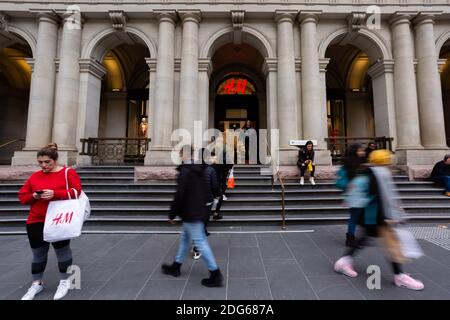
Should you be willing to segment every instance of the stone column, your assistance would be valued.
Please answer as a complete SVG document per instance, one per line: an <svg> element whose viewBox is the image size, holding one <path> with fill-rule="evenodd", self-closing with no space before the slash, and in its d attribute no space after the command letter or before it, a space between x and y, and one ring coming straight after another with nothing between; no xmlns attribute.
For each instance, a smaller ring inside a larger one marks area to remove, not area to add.
<svg viewBox="0 0 450 320"><path fill-rule="evenodd" d="M197 117L202 123L202 134L207 129L209 129L209 97L209 81L212 70L212 64L211 59L200 59L199 62L198 72L199 70L198 79L198 112ZM215 125L213 123L212 127Z"/></svg>
<svg viewBox="0 0 450 320"><path fill-rule="evenodd" d="M27 125L26 142L24 150L15 153L12 161L12 165L25 165L36 164L36 155L35 151L41 148L51 142L53 114L54 94L56 71L55 60L57 52L58 26L59 18L51 12L38 12L38 24L37 45L34 60L34 65L31 82Z"/></svg>
<svg viewBox="0 0 450 320"><path fill-rule="evenodd" d="M317 39L317 26L320 12L314 11L302 11L299 18L301 35L301 79L303 130L303 139L312 140L317 140L316 153L315 160L316 164L331 164L331 158L326 145L325 139L328 135L326 107L326 83L321 79L325 77L325 72L326 62L321 75Z"/></svg>
<svg viewBox="0 0 450 320"><path fill-rule="evenodd" d="M419 106L420 128L422 143L426 149L439 149L447 150L443 106L441 87L441 83L437 64L438 58L436 54L436 46L434 40L434 15L429 13L420 13L414 20L416 53L418 61L417 70L417 77Z"/></svg>
<svg viewBox="0 0 450 320"><path fill-rule="evenodd" d="M294 44L293 29L293 23L296 17L296 11L276 11L275 16L275 20L277 24L277 54L278 58L277 89L278 127L280 130L279 134L280 158L280 165L296 164L296 156L297 148L293 147L289 147L289 141L293 139L298 139L298 135L297 128L298 124L297 119L297 90L295 70Z"/></svg>
<svg viewBox="0 0 450 320"><path fill-rule="evenodd" d="M147 112L148 118L148 125L149 125L147 133L147 138L153 139L154 133L153 131L155 127L155 121L154 117L155 107L155 94L156 78L157 58L146 58L146 61L149 68L149 103Z"/></svg>
<svg viewBox="0 0 450 320"><path fill-rule="evenodd" d="M267 108L267 141L272 149L271 153L272 152L277 152L278 148L279 141L272 141L272 137L273 138L277 137L277 135L272 136L271 134L276 132L271 130L279 130L277 101L278 103L277 88L277 69L278 63L277 59L270 58L266 58L263 67L263 73L266 79L266 102ZM274 163L278 164L279 159L273 153ZM260 162L265 160L260 157Z"/></svg>
<svg viewBox="0 0 450 320"><path fill-rule="evenodd" d="M170 154L172 149L171 136L173 128L174 89L174 37L176 18L176 11L159 11L158 16L159 23L158 42L158 51L156 77L155 92L153 134L150 150L147 154L145 160L145 164L150 165L172 165Z"/></svg>
<svg viewBox="0 0 450 320"><path fill-rule="evenodd" d="M197 92L198 94L198 64L199 56L198 39L199 25L201 18L201 13L198 11L178 11L182 22L182 39L181 58L180 81L179 116L179 128L188 129L193 139L194 127L194 121L199 120L198 103Z"/></svg>
<svg viewBox="0 0 450 320"><path fill-rule="evenodd" d="M408 162L408 154L412 153L408 150L418 150L423 149L420 138L420 133L418 109L416 82L414 68L414 50L410 26L410 15L402 13L396 13L390 22L391 24L392 37L394 60L395 60L394 69L395 105L396 109L397 131L398 142L397 143L398 161L402 164Z"/></svg>
<svg viewBox="0 0 450 320"><path fill-rule="evenodd" d="M296 79L297 85L297 118L298 124L297 129L298 137L303 137L303 127L302 106L301 77L301 59L296 57L295 62Z"/></svg>
<svg viewBox="0 0 450 320"><path fill-rule="evenodd" d="M385 136L394 138L392 145L394 151L396 149L397 141L397 132L396 125L395 104L394 81L394 60L381 60L370 67L367 72L372 79L373 95L374 104L375 136Z"/></svg>
<svg viewBox="0 0 450 320"><path fill-rule="evenodd" d="M90 59L80 59L79 64L80 71L78 109L76 142L77 150L82 151L82 145L80 139L97 138L99 133L100 108L100 104L102 84L102 79L107 71L102 64L92 58ZM77 165L91 165L91 156L77 155Z"/></svg>
<svg viewBox="0 0 450 320"><path fill-rule="evenodd" d="M76 162L77 152L76 143L77 123L80 73L80 67L79 62L81 51L81 23L74 24L72 12L63 15L63 25L62 36L60 45L59 70L57 75L55 101L52 141L58 144L60 163L67 165L71 165Z"/></svg>

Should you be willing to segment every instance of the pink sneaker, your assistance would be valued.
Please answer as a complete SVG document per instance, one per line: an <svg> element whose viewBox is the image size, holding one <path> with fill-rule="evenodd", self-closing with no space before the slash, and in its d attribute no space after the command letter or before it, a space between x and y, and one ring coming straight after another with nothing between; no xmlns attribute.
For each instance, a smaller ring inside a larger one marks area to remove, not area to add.
<svg viewBox="0 0 450 320"><path fill-rule="evenodd" d="M411 277L409 274L401 273L402 274L395 275L394 278L394 282L396 286L413 290L423 290L424 286L422 282Z"/></svg>
<svg viewBox="0 0 450 320"><path fill-rule="evenodd" d="M348 256L343 256L345 257L342 257L336 262L334 266L334 270L337 272L353 278L358 276L358 274L353 268L353 261L352 257Z"/></svg>

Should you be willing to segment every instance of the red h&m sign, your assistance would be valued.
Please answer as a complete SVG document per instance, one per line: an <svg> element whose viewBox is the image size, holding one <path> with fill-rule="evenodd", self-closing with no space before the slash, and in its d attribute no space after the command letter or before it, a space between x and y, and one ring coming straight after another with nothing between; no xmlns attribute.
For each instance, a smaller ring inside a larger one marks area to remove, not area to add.
<svg viewBox="0 0 450 320"><path fill-rule="evenodd" d="M73 212L68 212L66 213L61 213L57 214L55 218L52 221L52 225L66 224L70 224L72 221L73 216Z"/></svg>
<svg viewBox="0 0 450 320"><path fill-rule="evenodd" d="M228 80L224 83L222 95L223 94L229 95L236 94L244 94L246 93L247 83L247 79L238 79L232 78Z"/></svg>

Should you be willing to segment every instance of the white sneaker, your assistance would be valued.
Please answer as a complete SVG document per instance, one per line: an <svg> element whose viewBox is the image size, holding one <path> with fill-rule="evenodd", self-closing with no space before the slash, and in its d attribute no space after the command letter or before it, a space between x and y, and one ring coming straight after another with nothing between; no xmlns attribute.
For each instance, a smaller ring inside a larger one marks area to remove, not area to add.
<svg viewBox="0 0 450 320"><path fill-rule="evenodd" d="M300 180L300 185L304 185L304 177L301 177Z"/></svg>
<svg viewBox="0 0 450 320"><path fill-rule="evenodd" d="M60 280L57 290L54 296L54 300L59 300L63 298L67 294L70 289L70 286L71 284L69 279L65 279L67 280Z"/></svg>
<svg viewBox="0 0 450 320"><path fill-rule="evenodd" d="M227 199L228 198L224 195L222 195L223 200L226 201Z"/></svg>
<svg viewBox="0 0 450 320"><path fill-rule="evenodd" d="M193 259L196 260L200 259L201 255L202 255L200 251L198 251L198 250L195 246L193 249Z"/></svg>
<svg viewBox="0 0 450 320"><path fill-rule="evenodd" d="M315 185L315 182L313 177L310 178L310 183L313 185Z"/></svg>
<svg viewBox="0 0 450 320"><path fill-rule="evenodd" d="M31 286L28 290L26 294L20 299L22 300L33 300L37 294L41 292L44 288L42 282L33 282Z"/></svg>

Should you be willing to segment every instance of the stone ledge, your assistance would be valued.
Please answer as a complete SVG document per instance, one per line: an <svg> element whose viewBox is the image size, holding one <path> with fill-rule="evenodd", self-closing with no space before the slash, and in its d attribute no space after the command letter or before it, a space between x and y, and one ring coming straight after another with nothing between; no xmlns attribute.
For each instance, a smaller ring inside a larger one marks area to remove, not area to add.
<svg viewBox="0 0 450 320"><path fill-rule="evenodd" d="M410 165L406 168L408 168L407 175L408 173L409 180L429 180L433 167L433 165Z"/></svg>
<svg viewBox="0 0 450 320"><path fill-rule="evenodd" d="M0 181L16 181L20 180L22 181L28 179L31 175L32 174L41 169L37 166L13 166L15 167L7 166L0 166Z"/></svg>
<svg viewBox="0 0 450 320"><path fill-rule="evenodd" d="M339 170L340 166L316 166L315 175L315 180L335 180L337 171ZM300 179L300 174L299 170L297 166L280 166L279 171L282 179L287 180L295 179L298 180ZM309 173L308 170L305 174L305 178L309 179Z"/></svg>
<svg viewBox="0 0 450 320"><path fill-rule="evenodd" d="M141 166L139 167L135 167L134 175L134 179L136 182L143 181L157 181L176 180L178 173L175 166L157 166L159 167L151 166Z"/></svg>

